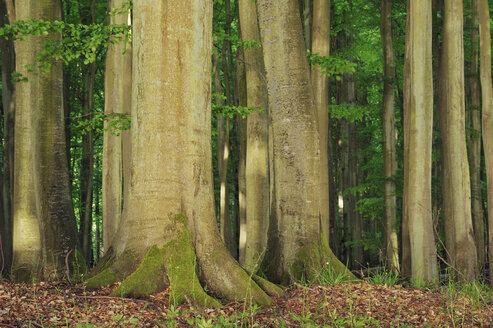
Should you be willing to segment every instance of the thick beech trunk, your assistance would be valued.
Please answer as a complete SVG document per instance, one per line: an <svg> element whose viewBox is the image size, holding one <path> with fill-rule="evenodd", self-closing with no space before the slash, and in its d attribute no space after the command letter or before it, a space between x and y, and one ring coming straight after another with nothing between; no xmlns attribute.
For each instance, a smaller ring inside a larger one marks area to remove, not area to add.
<svg viewBox="0 0 493 328"><path fill-rule="evenodd" d="M17 70L30 80L16 85L15 157L14 194L14 277L19 280L28 280L39 272L46 279L56 279L67 275L65 261L69 254L77 255L77 243L75 219L69 184L68 165L66 159L66 155L63 101L63 76L61 62L53 61L48 72L27 72L26 65L33 65L41 49L42 42L59 40L60 35L51 34L41 37L28 37L26 41L17 43ZM33 19L61 20L61 4L57 1L37 1L16 1L16 19Z"/></svg>
<svg viewBox="0 0 493 328"><path fill-rule="evenodd" d="M304 276L310 279L317 275L326 264L333 266L336 272L344 271L345 267L333 255L325 238L321 233L320 212L320 182L318 177L320 170L319 137L308 62L306 55L297 0L280 1L272 0L257 0L257 5L268 88L270 121L272 125L273 142L274 188L274 208L276 220L274 222L278 243L274 246L282 256L273 257L267 270L269 276L276 281L288 281Z"/></svg>
<svg viewBox="0 0 493 328"><path fill-rule="evenodd" d="M403 272L411 275L412 279L418 282L435 282L438 278L438 270L436 258L436 250L434 242L431 201L431 167L433 119L433 88L431 43L432 39L431 18L431 0L416 0L408 3L408 17L406 39L406 56L404 72L404 91L405 122L404 135L405 139L404 166L405 175L404 182L403 235L403 245L405 251L410 253L403 253L403 261L410 261L403 264Z"/></svg>
<svg viewBox="0 0 493 328"><path fill-rule="evenodd" d="M235 261L224 245L218 232L213 203L213 194L211 142L211 88L210 84L212 33L212 1L183 1L171 3L158 0L134 2L132 117L131 137L132 141L132 172L128 199L125 203L122 221L105 258L88 283L90 288L123 279L114 295L148 295L171 285L172 301L178 303L187 299L211 306L219 306L218 302L205 294L195 273L200 272L202 283L218 297L230 300L252 297L255 302L263 304L270 303L270 298ZM258 280L262 287L279 296L279 289Z"/></svg>
<svg viewBox="0 0 493 328"><path fill-rule="evenodd" d="M477 274L477 254L474 239L471 211L471 200L469 169L467 157L465 126L464 56L463 47L463 18L462 1L458 0L445 1L443 44L441 60L441 68L444 74L440 84L442 102L440 120L442 139L442 150L441 155L443 166L442 174L443 178L442 194L445 223L446 242L449 258L449 263L457 269L461 275L460 279L473 280Z"/></svg>
<svg viewBox="0 0 493 328"><path fill-rule="evenodd" d="M130 138L129 131L109 131L105 130L103 140L103 170L102 174L103 222L103 239L104 251L108 250L112 239L117 230L122 214L122 205L124 201L124 189L128 190L129 183L125 183L125 177L129 178L130 144ZM105 114L125 114L130 115L131 103L132 61L131 44L118 43L109 45L106 57L105 86ZM130 24L130 13L110 17L110 23L117 24ZM112 0L110 9L120 8L125 0ZM111 119L105 122L105 129L110 128ZM125 49L126 54L122 54Z"/></svg>
<svg viewBox="0 0 493 328"><path fill-rule="evenodd" d="M269 183L268 124L267 120L268 114L267 90L265 80L264 66L261 47L252 47L245 50L244 56L247 63L246 70L247 106L263 108L263 111L250 114L247 118L246 158L246 253L244 266L247 270L254 271L258 270L258 266L261 262L267 245L267 234L269 222ZM241 0L239 4L240 20L243 41L251 41L260 42L260 34L255 3L248 0Z"/></svg>

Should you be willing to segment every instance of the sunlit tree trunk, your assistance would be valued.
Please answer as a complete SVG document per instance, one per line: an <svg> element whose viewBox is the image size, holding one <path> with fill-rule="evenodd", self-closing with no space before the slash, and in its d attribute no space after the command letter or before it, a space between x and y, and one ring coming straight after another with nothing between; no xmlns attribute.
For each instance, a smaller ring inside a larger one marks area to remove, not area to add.
<svg viewBox="0 0 493 328"><path fill-rule="evenodd" d="M257 0L257 6L267 80L270 119L273 136L274 190L277 237L279 241L277 247L282 256L274 258L266 272L275 280L285 281L304 276L308 278L313 274L313 266L320 268L329 262L337 272L345 270L344 266L333 255L325 238L321 238L320 209L320 184L318 175L320 171L319 137L308 63L302 33L302 28L297 1Z"/></svg>
<svg viewBox="0 0 493 328"><path fill-rule="evenodd" d="M478 5L480 33L480 73L482 96L482 119L483 143L485 158L487 181L488 204L493 204L493 88L491 74L491 41L490 22L488 0L478 0L477 5ZM488 248L490 275L490 282L493 282L493 212L490 207L488 214L488 225L489 241Z"/></svg>
<svg viewBox="0 0 493 328"><path fill-rule="evenodd" d="M116 131L110 128L111 119L105 121L105 128L103 140L103 170L102 174L103 222L103 237L104 251L108 250L112 237L116 233L122 214L122 204L124 200L123 188L128 191L128 183L124 182L124 177L129 177L129 158L130 146L129 131ZM130 115L131 103L131 78L132 62L131 45L122 42L117 44L110 44L106 55L105 78L105 114L125 114ZM110 16L110 24L130 24L130 13ZM109 10L121 8L125 0L112 0Z"/></svg>
<svg viewBox="0 0 493 328"><path fill-rule="evenodd" d="M403 239L409 237L409 245L411 276L415 281L421 281L432 282L438 280L438 272L432 222L431 193L431 161L433 109L433 87L431 47L432 36L431 15L431 0L416 0L408 3L408 19L406 40L405 87L404 101L405 111L405 153L404 166L405 173L404 188Z"/></svg>
<svg viewBox="0 0 493 328"><path fill-rule="evenodd" d="M267 117L268 113L267 92L265 81L264 66L261 47L252 47L245 49L247 96L247 106L252 107L263 108L263 111L250 114L247 119L246 178L246 226L246 246L245 269L252 271L256 271L263 257L267 243L267 233L269 221L269 179L268 170L269 166L268 157L268 126ZM240 0L239 7L241 28L243 41L254 41L260 43L260 35L257 18L257 12L255 3L248 0Z"/></svg>
<svg viewBox="0 0 493 328"><path fill-rule="evenodd" d="M392 36L392 0L381 0L380 25L384 56L384 80L383 103L383 139L384 161L384 200L385 204L384 217L384 248L386 263L388 268L397 273L400 271L399 262L397 230L396 227L396 211L395 176L397 169L396 147L395 112L394 104L395 94L395 63Z"/></svg>
<svg viewBox="0 0 493 328"><path fill-rule="evenodd" d="M43 265L39 269L45 279L58 279L66 274L66 260L72 263L72 257L68 258L69 254L77 255L77 241L75 219L69 184L68 166L66 154L63 101L63 75L61 61L52 61L48 72L39 71L32 73L26 72L26 64L36 64L35 60L41 49L42 42L60 40L60 35L50 34L43 37L29 37L29 41L17 43L18 60L16 69L30 80L16 85L16 132L14 177L15 181L14 196L14 256L15 260L14 275L17 279L25 280L30 278L38 264ZM61 20L61 3L57 1L16 1L16 18L21 19L32 18L36 19ZM22 257L20 262L16 256Z"/></svg>
<svg viewBox="0 0 493 328"><path fill-rule="evenodd" d="M246 221L246 162L247 132L247 119L239 116L237 118L240 129L238 177L238 186L239 222L239 245L238 249L239 263L244 267L245 263L246 251L247 226ZM247 106L246 66L244 60L244 48L239 46L237 58L237 78L238 100L239 106Z"/></svg>
<svg viewBox="0 0 493 328"><path fill-rule="evenodd" d="M329 228L330 224L329 215L329 167L328 163L329 121L328 107L329 93L329 84L328 77L322 73L320 66L311 66L311 79L317 115L318 130L320 141L320 209L322 233L327 240L329 240ZM313 0L313 13L312 42L311 46L313 54L317 54L321 56L330 56L330 0Z"/></svg>
<svg viewBox="0 0 493 328"><path fill-rule="evenodd" d="M473 132L467 134L468 138L469 163L471 178L471 208L473 221L475 241L477 247L478 261L481 268L484 267L486 259L485 236L485 231L483 205L481 186L481 123L480 100L479 71L479 33L477 4L477 0L471 0L471 62L468 74L469 98L467 111L469 120L468 128Z"/></svg>
<svg viewBox="0 0 493 328"><path fill-rule="evenodd" d="M440 120L442 138L443 188L442 186L443 208L445 222L446 244L448 251L450 264L456 268L466 280L473 280L477 273L477 255L475 246L471 212L469 166L467 158L465 127L465 100L464 83L463 20L462 1L458 0L445 1L442 58L442 67L445 76L440 85L442 102Z"/></svg>
<svg viewBox="0 0 493 328"><path fill-rule="evenodd" d="M124 280L113 295L148 295L171 285L171 299L177 303L190 300L210 306L219 306L218 302L206 296L195 273L200 270L201 280L214 295L227 300L243 299L247 295L251 295L255 303L268 304L271 300L237 263L222 242L216 223L213 196L211 141L211 87L210 83L212 35L212 1L195 1L163 2L159 0L134 2L133 15L133 71L131 136L132 140L131 180L129 193L121 223L110 248L96 271L97 275L87 282L89 288Z"/></svg>

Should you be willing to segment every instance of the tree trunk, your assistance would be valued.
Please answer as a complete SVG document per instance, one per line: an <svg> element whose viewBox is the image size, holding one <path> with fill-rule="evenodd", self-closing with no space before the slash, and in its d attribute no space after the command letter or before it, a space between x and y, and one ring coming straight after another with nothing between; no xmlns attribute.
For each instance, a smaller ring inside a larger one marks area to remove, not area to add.
<svg viewBox="0 0 493 328"><path fill-rule="evenodd" d="M441 80L441 100L443 104L440 119L442 138L442 151L441 155L443 166L443 180L442 194L444 205L443 209L445 221L446 243L449 256L449 263L455 267L466 280L474 280L477 274L477 254L475 245L471 214L469 165L467 159L465 128L464 66L463 39L463 18L462 1L457 0L445 1L443 39L442 64L445 80Z"/></svg>
<svg viewBox="0 0 493 328"><path fill-rule="evenodd" d="M92 287L124 280L113 295L148 295L171 285L171 300L177 304L187 299L210 306L219 306L218 302L205 294L195 272L200 272L203 283L219 297L228 300L244 299L248 294L256 303L267 304L272 301L237 263L224 245L218 232L214 210L212 172L210 109L211 103L210 66L212 39L212 1L183 1L171 3L158 0L134 2L132 117L132 173L128 200L125 205L121 224L104 259L87 284ZM281 292L272 285L261 285L278 296Z"/></svg>
<svg viewBox="0 0 493 328"><path fill-rule="evenodd" d="M482 120L483 142L487 180L487 196L488 204L493 204L493 88L491 74L491 41L490 22L488 0L478 0L477 5L478 5L480 33L480 73L482 96ZM493 211L489 208L488 215L488 224L489 242L488 247L490 276L490 281L493 285Z"/></svg>
<svg viewBox="0 0 493 328"><path fill-rule="evenodd" d="M103 217L103 239L104 251L108 250L112 239L117 230L122 214L122 205L124 201L124 188L128 191L128 183L125 183L125 175L128 179L130 142L129 131L109 131L111 119L105 121L105 128L103 140L103 168L102 177ZM131 76L132 72L131 49L131 44L118 43L109 45L106 57L105 86L105 114L125 114L130 115L131 103ZM110 17L110 24L123 24L130 23L130 13ZM111 0L109 10L121 7L125 0ZM125 49L126 54L122 54Z"/></svg>
<svg viewBox="0 0 493 328"><path fill-rule="evenodd" d="M398 274L400 270L399 266L398 243L396 224L396 211L395 176L397 169L396 146L395 113L394 103L395 95L395 63L392 36L392 0L381 0L380 26L384 55L384 74L383 109L383 139L384 161L384 201L385 205L384 214L384 252L387 268Z"/></svg>
<svg viewBox="0 0 493 328"><path fill-rule="evenodd" d="M274 184L275 212L279 242L277 247L282 256L273 259L267 274L277 281L288 281L304 276L309 279L328 263L338 272L343 272L346 268L333 255L325 238L321 238L319 170L320 172L319 138L308 63L303 38L298 5L296 0L283 1L267 0L257 0L257 5L268 88L270 121L272 125L273 141Z"/></svg>
<svg viewBox="0 0 493 328"><path fill-rule="evenodd" d="M480 100L479 71L479 40L477 0L471 0L471 62L468 74L468 84L470 92L468 102L468 115L470 124L468 126L472 132L467 134L468 136L469 163L471 178L471 207L474 229L475 243L477 247L478 261L481 268L483 268L486 260L485 235L485 230L481 184L481 123Z"/></svg>
<svg viewBox="0 0 493 328"><path fill-rule="evenodd" d="M267 245L267 234L269 222L269 178L268 171L269 167L268 146L268 124L267 119L268 111L267 92L265 82L264 66L261 47L252 47L245 50L247 94L247 106L263 108L263 111L250 114L247 118L246 181L246 199L247 203L246 212L246 247L245 268L253 272L258 270L258 266L261 262ZM241 0L239 4L240 20L243 41L251 41L260 42L260 34L255 3L248 0Z"/></svg>
<svg viewBox="0 0 493 328"><path fill-rule="evenodd" d="M312 45L311 34L312 30L311 23L312 18L311 7L311 1L309 0L303 0L303 27L305 46L309 51ZM317 14L315 11L314 9L314 13Z"/></svg>
<svg viewBox="0 0 493 328"><path fill-rule="evenodd" d="M408 20L406 37L405 84L404 104L405 108L405 138L404 166L405 173L404 188L403 229L403 246L409 250L411 277L417 282L435 282L438 278L438 273L432 223L431 192L431 160L433 121L433 87L431 45L431 0L416 0L408 3ZM403 254L403 261L407 259L408 254ZM408 237L409 247L405 244ZM408 268L406 264L406 274Z"/></svg>
<svg viewBox="0 0 493 328"><path fill-rule="evenodd" d="M15 67L15 63L14 46L13 41L2 38L0 41L2 60L1 66L2 70L2 97L4 130L3 132L4 144L3 167L1 199L3 213L1 213L2 221L0 232L2 240L3 262L3 272L10 272L10 266L12 262L12 203L13 185L14 133L14 116L15 112L14 89L11 76ZM0 8L1 22L2 26L8 23L6 13L5 3L2 3Z"/></svg>
<svg viewBox="0 0 493 328"><path fill-rule="evenodd" d="M247 230L246 213L246 161L247 131L247 119L238 115L237 119L240 129L238 176L239 198L238 196L239 210L239 263L243 268L245 264ZM237 78L238 100L239 106L247 106L247 88L245 60L243 47L238 47L237 68Z"/></svg>
<svg viewBox="0 0 493 328"><path fill-rule="evenodd" d="M77 243L75 219L69 184L68 164L66 160L66 153L63 103L63 75L61 62L53 61L48 72L26 72L26 65L34 63L41 49L42 42L52 42L60 39L60 35L51 34L41 37L28 37L27 41L17 43L17 70L30 80L17 84L16 103L15 169L14 212L14 277L19 280L29 280L32 274L41 273L45 279L58 279L64 275L66 267L65 262L69 254L77 255ZM47 1L17 1L16 6L16 18L21 19L33 19L61 20L61 2ZM85 263L77 263L83 267ZM73 255L69 260L72 264Z"/></svg>
<svg viewBox="0 0 493 328"><path fill-rule="evenodd" d="M90 125L82 136L82 151L80 189L80 221L79 232L82 251L85 258L88 264L92 264L92 219L93 197L94 161L94 131ZM96 68L95 62L84 68L83 79L83 101L82 105L84 118L88 120L93 120L94 102L94 88Z"/></svg>
<svg viewBox="0 0 493 328"><path fill-rule="evenodd" d="M329 166L328 162L329 122L328 106L329 94L329 81L327 75L323 74L320 66L311 66L311 78L317 115L318 130L320 141L320 171L319 175L320 183L320 217L323 236L329 241L330 222L329 207ZM313 53L322 56L330 56L330 0L313 0L313 16L312 39L311 49Z"/></svg>

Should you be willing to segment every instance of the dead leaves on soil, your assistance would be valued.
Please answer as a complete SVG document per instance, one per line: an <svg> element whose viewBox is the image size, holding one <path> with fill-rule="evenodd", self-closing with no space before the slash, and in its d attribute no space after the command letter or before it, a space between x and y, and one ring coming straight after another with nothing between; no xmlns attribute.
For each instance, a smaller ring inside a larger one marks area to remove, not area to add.
<svg viewBox="0 0 493 328"><path fill-rule="evenodd" d="M248 302L230 303L219 309L200 309L188 304L170 308L168 291L153 295L145 299L129 299L108 296L116 285L92 291L86 290L80 285L61 283L16 284L6 281L0 281L0 327L164 327L173 325L181 327L217 324L217 326L284 327L312 327L316 326L341 327L493 327L493 305L482 302L472 302L468 297L450 296L434 291L405 288L401 286L387 286L362 283L307 287L296 285L288 289L283 297L277 299L272 307L251 306Z"/></svg>

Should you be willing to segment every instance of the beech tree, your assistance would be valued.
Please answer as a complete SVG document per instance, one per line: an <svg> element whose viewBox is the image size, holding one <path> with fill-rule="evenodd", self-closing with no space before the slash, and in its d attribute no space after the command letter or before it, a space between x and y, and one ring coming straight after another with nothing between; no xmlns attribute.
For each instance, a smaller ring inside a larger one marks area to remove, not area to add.
<svg viewBox="0 0 493 328"><path fill-rule="evenodd" d="M28 36L25 41L16 41L16 70L28 81L18 82L16 87L15 144L13 212L14 216L13 243L13 275L16 280L28 281L39 272L47 279L56 279L65 275L67 258L72 264L77 256L77 241L75 216L70 192L65 140L65 134L63 110L63 77L61 61L49 62L49 67L39 66L36 60L40 54L42 42L59 40L62 35L48 31L45 36ZM61 19L61 2L54 0L16 1L16 18L21 20L30 19L43 19L52 21ZM83 259L78 265L84 266Z"/></svg>
<svg viewBox="0 0 493 328"><path fill-rule="evenodd" d="M436 250L434 242L431 201L431 155L433 123L433 87L431 47L432 35L431 17L432 9L430 0L417 0L408 3L408 14L406 32L406 46L404 74L404 162L403 237L403 271L416 281L434 282L438 280L438 270L436 256Z"/></svg>
<svg viewBox="0 0 493 328"><path fill-rule="evenodd" d="M278 296L281 290L256 276L253 281L231 256L221 239L217 228L213 205L211 157L211 87L210 82L212 35L212 0L163 2L158 0L134 2L132 117L131 133L132 149L130 188L121 223L108 251L96 269L93 277L87 281L88 287L96 287L118 281L123 282L113 295L148 295L171 285L173 302L181 302L187 298L213 307L220 304L204 293L195 268L199 268L201 281L218 297L229 300L242 299L249 295L256 303L265 304L272 302L263 289Z"/></svg>
<svg viewBox="0 0 493 328"><path fill-rule="evenodd" d="M493 113L493 86L491 74L491 41L490 22L488 0L478 0L479 23L480 45L480 74L482 97L482 119L483 141L487 180L487 199L489 204L493 204ZM488 211L488 228L489 240L488 249L490 269L490 281L493 281L493 212L490 208Z"/></svg>
<svg viewBox="0 0 493 328"><path fill-rule="evenodd" d="M125 182L125 177L130 178L130 135L128 130L121 131L112 129L111 122L116 120L123 119L122 115L130 115L131 101L132 61L131 44L123 42L108 45L106 57L105 78L105 114L109 115L105 123L105 128L103 144L102 202L103 206L103 238L104 250L109 248L112 237L116 233L122 214L122 204L128 191L129 181ZM130 12L110 15L110 24L130 24ZM111 0L108 11L116 10L121 8L125 0Z"/></svg>
<svg viewBox="0 0 493 328"><path fill-rule="evenodd" d="M298 4L296 0L281 1L271 0L257 0L257 6L266 73L269 102L269 121L272 126L273 160L274 206L271 210L275 212L269 235L269 249L264 260L268 277L275 281L291 281L304 275L308 279L315 277L328 263L338 272L344 272L345 268L332 253L325 238L322 234L320 219L320 143L309 68L303 36Z"/></svg>
<svg viewBox="0 0 493 328"><path fill-rule="evenodd" d="M264 66L261 46L247 47L244 52L246 75L246 84L247 106L260 108L264 110L250 114L247 118L246 141L246 165L245 169L246 193L246 238L244 266L247 270L256 271L262 260L267 244L267 234L269 222L269 186L268 121L268 105ZM260 34L255 3L249 0L239 0L239 9L242 41L260 43Z"/></svg>
<svg viewBox="0 0 493 328"><path fill-rule="evenodd" d="M445 1L444 12L443 45L441 59L441 67L443 73L440 85L441 90L440 123L442 139L443 179L442 195L445 224L445 235L450 264L454 266L463 276L467 280L473 280L477 273L477 256L472 223L471 210L471 201L469 167L467 157L465 127L464 57L463 42L463 13L461 0Z"/></svg>

